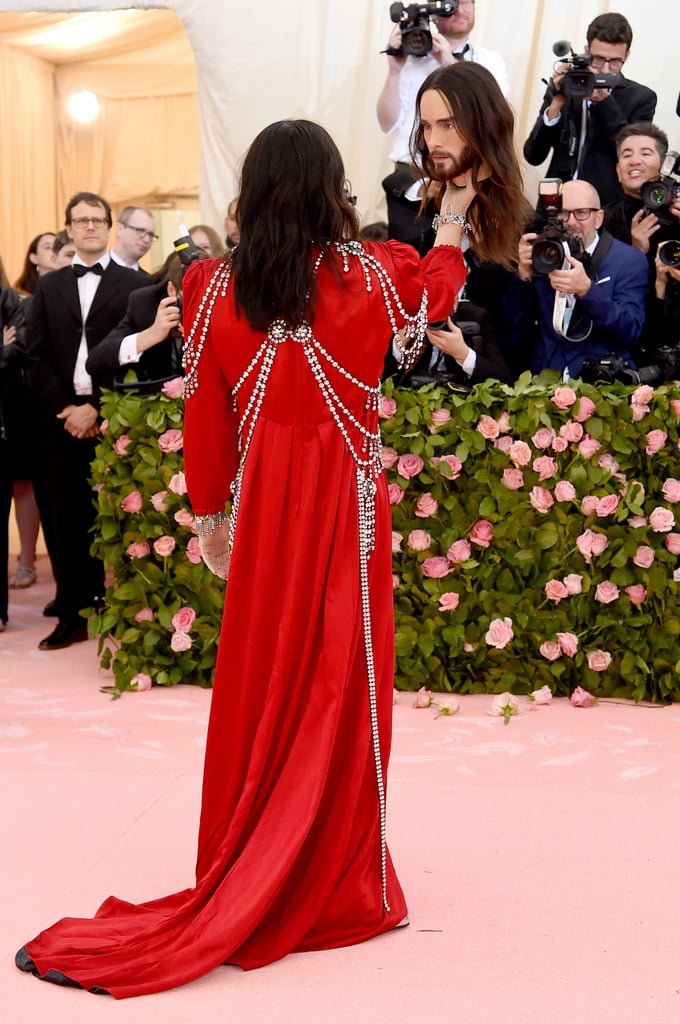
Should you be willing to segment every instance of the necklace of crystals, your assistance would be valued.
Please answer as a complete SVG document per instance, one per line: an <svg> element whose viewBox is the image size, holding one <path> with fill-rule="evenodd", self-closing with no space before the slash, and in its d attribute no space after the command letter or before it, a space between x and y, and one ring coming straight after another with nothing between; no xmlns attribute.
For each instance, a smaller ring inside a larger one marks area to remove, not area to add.
<svg viewBox="0 0 680 1024"><path fill-rule="evenodd" d="M358 515L359 565L363 629L367 668L370 719L379 806L382 900L386 911L390 912L387 893L386 804L378 723L376 679L371 622L368 562L375 543L375 508L376 482L382 472L380 431L376 415L380 396L379 384L370 385L355 377L333 358L315 336L310 325L304 322L293 329L281 319L274 320L256 353L232 389L235 410L239 393L247 381L256 375L252 390L239 421L238 434L239 466L232 487L232 503L229 530L229 546L232 551L235 542L244 469L279 346L289 342L299 344L314 378L355 465ZM397 314L404 325L404 333L412 342L411 350L422 347L427 323L427 293L425 289L418 311L413 315L406 313L393 282L384 266L358 242L351 241L333 244L341 259L344 272L349 274L351 257L359 262L365 278L367 291L371 292L377 279L393 334L398 332ZM231 272L231 262L224 262L216 268L202 298L185 345L185 396L195 395L198 386L198 368L214 306L219 295L226 296ZM366 427L343 402L328 376L329 367L366 394L365 408L376 425L372 428ZM323 258L323 251L314 264L315 275Z"/></svg>

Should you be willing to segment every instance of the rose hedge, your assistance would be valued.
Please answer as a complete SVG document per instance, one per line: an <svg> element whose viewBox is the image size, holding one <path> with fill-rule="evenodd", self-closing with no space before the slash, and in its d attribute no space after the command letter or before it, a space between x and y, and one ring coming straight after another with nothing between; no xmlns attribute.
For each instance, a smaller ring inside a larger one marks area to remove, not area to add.
<svg viewBox="0 0 680 1024"><path fill-rule="evenodd" d="M567 695L579 684L598 696L620 696L659 701L680 700L680 526L675 520L680 505L680 391L675 387L562 385L552 372L539 377L523 376L514 388L493 381L478 386L467 396L436 385L413 392L386 383L381 408L384 456L392 502L397 687L413 691L424 685L436 691L529 693L547 684L555 695ZM94 619L103 665L113 667L116 690L182 681L210 685L224 586L196 560L196 544L183 482L181 454L181 402L166 395L137 397L114 394L104 400L109 427L99 446L92 473L100 490L97 552L115 572L106 612ZM178 629L172 617L191 608L195 614L188 630Z"/></svg>

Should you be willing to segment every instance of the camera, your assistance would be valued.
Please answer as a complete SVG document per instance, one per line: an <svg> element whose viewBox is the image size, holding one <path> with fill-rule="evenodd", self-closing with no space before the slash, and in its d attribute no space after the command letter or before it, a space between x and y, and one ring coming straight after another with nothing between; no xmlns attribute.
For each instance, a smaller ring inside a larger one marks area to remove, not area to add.
<svg viewBox="0 0 680 1024"><path fill-rule="evenodd" d="M675 268L680 266L680 241L676 240L667 240L658 246L657 253L661 262L666 266Z"/></svg>
<svg viewBox="0 0 680 1024"><path fill-rule="evenodd" d="M593 57L589 54L576 54L569 42L563 40L553 43L553 52L568 68L560 84L558 91L567 97L582 98L590 96L595 89L610 89L619 84L621 80L620 74L605 74L592 71L590 65Z"/></svg>
<svg viewBox="0 0 680 1024"><path fill-rule="evenodd" d="M389 46L384 52L393 56L409 55L419 57L425 56L432 50L432 37L430 29L430 17L437 15L447 17L455 13L458 7L458 0L437 0L437 2L420 4L416 3L405 5L399 2L392 3L390 10L390 17L393 22L400 25L402 36L402 46L398 49Z"/></svg>
<svg viewBox="0 0 680 1024"><path fill-rule="evenodd" d="M593 384L603 383L610 384L616 381L629 385L647 384L653 386L657 386L676 377L680 366L680 344L659 346L653 351L654 363L635 369L626 360L616 353L609 353L598 360L585 359L579 375L583 381Z"/></svg>
<svg viewBox="0 0 680 1024"><path fill-rule="evenodd" d="M669 150L661 166L659 178L645 182L639 190L644 209L655 213L659 221L663 225L668 226L673 223L674 219L668 208L680 193L680 183L677 178L680 173L680 154L675 151Z"/></svg>
<svg viewBox="0 0 680 1024"><path fill-rule="evenodd" d="M179 225L182 235L173 242L173 247L179 258L184 272L194 261L203 258L203 254L196 246L187 228L183 225Z"/></svg>
<svg viewBox="0 0 680 1024"><path fill-rule="evenodd" d="M547 218L547 225L534 241L532 247L532 263L533 273L538 276L546 276L550 273L563 267L566 252L576 259L582 258L584 251L581 240L570 232L558 219L562 206L562 199L560 191L561 179L555 178L546 178L539 183L538 212Z"/></svg>

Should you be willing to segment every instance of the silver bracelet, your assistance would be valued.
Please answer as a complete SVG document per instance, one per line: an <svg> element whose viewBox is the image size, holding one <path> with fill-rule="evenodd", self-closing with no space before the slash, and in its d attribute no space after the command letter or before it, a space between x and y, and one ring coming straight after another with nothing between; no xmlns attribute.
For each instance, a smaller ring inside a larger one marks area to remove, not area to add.
<svg viewBox="0 0 680 1024"><path fill-rule="evenodd" d="M461 227L464 235L470 231L470 225L463 214L453 212L447 212L443 214L436 214L433 219L432 224L435 233L443 223L456 224Z"/></svg>
<svg viewBox="0 0 680 1024"><path fill-rule="evenodd" d="M228 517L225 511L220 511L204 515L196 515L195 519L196 533L199 538L202 538L212 534L221 526L228 523Z"/></svg>

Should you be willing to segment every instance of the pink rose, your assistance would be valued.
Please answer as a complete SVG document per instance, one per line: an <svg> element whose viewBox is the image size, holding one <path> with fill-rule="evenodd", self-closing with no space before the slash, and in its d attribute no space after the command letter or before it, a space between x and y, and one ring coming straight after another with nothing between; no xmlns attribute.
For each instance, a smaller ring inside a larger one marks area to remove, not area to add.
<svg viewBox="0 0 680 1024"><path fill-rule="evenodd" d="M648 526L647 518L643 516L634 516L627 520L628 524L632 529L636 529Z"/></svg>
<svg viewBox="0 0 680 1024"><path fill-rule="evenodd" d="M432 496L430 492L427 492L419 497L414 514L416 517L423 518L427 518L435 515L438 508L438 502Z"/></svg>
<svg viewBox="0 0 680 1024"><path fill-rule="evenodd" d="M186 481L184 472L180 472L174 474L169 482L168 486L171 491L179 495L183 495L187 493Z"/></svg>
<svg viewBox="0 0 680 1024"><path fill-rule="evenodd" d="M586 495L581 502L581 510L584 516L588 516L596 512L599 500L595 495Z"/></svg>
<svg viewBox="0 0 680 1024"><path fill-rule="evenodd" d="M431 546L432 540L430 534L423 530L414 530L410 532L407 540L407 544L410 549L416 551L425 551Z"/></svg>
<svg viewBox="0 0 680 1024"><path fill-rule="evenodd" d="M567 588L563 582L556 579L547 581L544 590L547 598L556 602L557 602L569 596Z"/></svg>
<svg viewBox="0 0 680 1024"><path fill-rule="evenodd" d="M500 451L509 452L512 447L513 443L511 436L505 435L497 438L494 442L494 447Z"/></svg>
<svg viewBox="0 0 680 1024"><path fill-rule="evenodd" d="M586 656L588 667L594 671L605 671L611 663L611 653L599 649L587 653ZM591 704L595 699L591 698ZM581 706L588 706L587 703Z"/></svg>
<svg viewBox="0 0 680 1024"><path fill-rule="evenodd" d="M506 617L504 619L496 618L491 620L485 638L487 644L497 649L504 649L513 638L512 618Z"/></svg>
<svg viewBox="0 0 680 1024"><path fill-rule="evenodd" d="M456 698L452 697L438 699L434 704L438 711L437 717L443 715L448 716L456 714L460 709L460 703Z"/></svg>
<svg viewBox="0 0 680 1024"><path fill-rule="evenodd" d="M648 432L646 436L647 443L645 448L646 454L651 455L658 453L664 446L668 436L665 432L659 429L655 429Z"/></svg>
<svg viewBox="0 0 680 1024"><path fill-rule="evenodd" d="M170 429L158 437L158 445L162 452L166 453L180 451L183 446L183 435L181 430L177 429Z"/></svg>
<svg viewBox="0 0 680 1024"><path fill-rule="evenodd" d="M186 555L188 560L193 564L199 564L202 560L200 548L200 542L198 537L194 536L188 542L186 548Z"/></svg>
<svg viewBox="0 0 680 1024"><path fill-rule="evenodd" d="M575 419L580 422L584 422L588 419L591 418L596 411L596 404L591 399L586 396L581 396L577 410L573 414Z"/></svg>
<svg viewBox="0 0 680 1024"><path fill-rule="evenodd" d="M149 691L152 687L152 679L150 675L146 673L138 673L130 680L131 686L135 688L137 692Z"/></svg>
<svg viewBox="0 0 680 1024"><path fill-rule="evenodd" d="M672 530L675 524L674 516L673 512L662 507L656 507L649 516L649 525L654 532L668 532Z"/></svg>
<svg viewBox="0 0 680 1024"><path fill-rule="evenodd" d="M103 419L100 425L100 432L104 435L108 434L109 424L109 419Z"/></svg>
<svg viewBox="0 0 680 1024"><path fill-rule="evenodd" d="M454 592L446 592L440 596L439 605L439 611L455 611L458 606L460 599L459 593Z"/></svg>
<svg viewBox="0 0 680 1024"><path fill-rule="evenodd" d="M183 632L190 632L196 617L196 612L191 606L183 606L176 612L171 621L174 629Z"/></svg>
<svg viewBox="0 0 680 1024"><path fill-rule="evenodd" d="M438 556L424 560L421 567L424 576L436 579L443 578L449 574L451 570L450 564L445 557Z"/></svg>
<svg viewBox="0 0 680 1024"><path fill-rule="evenodd" d="M167 505L164 500L168 495L168 491L162 490L153 494L150 499L152 505L155 511L162 513L167 512Z"/></svg>
<svg viewBox="0 0 680 1024"><path fill-rule="evenodd" d="M396 465L399 455L395 449L389 446L383 446L381 450L381 455L382 463L384 468L391 468Z"/></svg>
<svg viewBox="0 0 680 1024"><path fill-rule="evenodd" d="M518 698L508 692L494 696L487 714L491 716L503 717L506 725L507 725L511 716L518 714L519 706Z"/></svg>
<svg viewBox="0 0 680 1024"><path fill-rule="evenodd" d="M670 503L676 503L680 501L680 480L673 478L667 478L662 487L662 492L664 499Z"/></svg>
<svg viewBox="0 0 680 1024"><path fill-rule="evenodd" d="M577 397L574 391L568 387L557 387L551 400L558 409L565 410L571 407L575 402Z"/></svg>
<svg viewBox="0 0 680 1024"><path fill-rule="evenodd" d="M533 465L533 470L538 473L540 482L554 476L556 471L556 461L550 456L541 456L534 460Z"/></svg>
<svg viewBox="0 0 680 1024"><path fill-rule="evenodd" d="M175 549L176 543L173 537L165 535L156 540L153 545L154 551L161 557L169 557Z"/></svg>
<svg viewBox="0 0 680 1024"><path fill-rule="evenodd" d="M133 542L128 547L126 551L127 554L131 559L147 557L150 553L150 547L148 543L144 542Z"/></svg>
<svg viewBox="0 0 680 1024"><path fill-rule="evenodd" d="M568 632L557 632L557 641L563 653L569 657L573 657L577 653L579 646L578 638L572 633Z"/></svg>
<svg viewBox="0 0 680 1024"><path fill-rule="evenodd" d="M455 480L460 474L462 470L462 463L460 459L454 455L445 455L440 457L434 457L432 460L433 464L440 466L441 463L445 463L448 467L450 471L450 474L442 473L448 479Z"/></svg>
<svg viewBox="0 0 680 1024"><path fill-rule="evenodd" d="M643 603L647 596L646 588L641 584L634 585L630 585L624 589L629 598L632 605L639 605Z"/></svg>
<svg viewBox="0 0 680 1024"><path fill-rule="evenodd" d="M603 518L612 515L618 510L619 500L616 495L608 494L599 500L595 509L597 516Z"/></svg>
<svg viewBox="0 0 680 1024"><path fill-rule="evenodd" d="M552 444L552 448L556 453L560 453L566 451L568 447L568 441L564 437L558 436L554 438Z"/></svg>
<svg viewBox="0 0 680 1024"><path fill-rule="evenodd" d="M419 474L422 470L424 466L423 459L419 456L411 453L407 453L399 458L397 464L397 470L400 476L409 479Z"/></svg>
<svg viewBox="0 0 680 1024"><path fill-rule="evenodd" d="M523 441L514 441L508 450L508 454L511 460L516 467L520 467L528 465L532 457L531 447Z"/></svg>
<svg viewBox="0 0 680 1024"><path fill-rule="evenodd" d="M187 509L179 509L174 515L175 521L181 526L191 528L193 527L195 522L194 517Z"/></svg>
<svg viewBox="0 0 680 1024"><path fill-rule="evenodd" d="M645 406L649 404L654 395L654 389L648 385L640 385L633 393L630 400L632 405Z"/></svg>
<svg viewBox="0 0 680 1024"><path fill-rule="evenodd" d="M579 444L578 449L580 454L584 459L588 459L595 455L601 447L601 443L594 438L586 434Z"/></svg>
<svg viewBox="0 0 680 1024"><path fill-rule="evenodd" d="M391 505L396 505L400 503L404 496L405 492L403 488L396 484L389 484L388 489L389 501Z"/></svg>
<svg viewBox="0 0 680 1024"><path fill-rule="evenodd" d="M632 408L631 418L633 422L639 422L648 414L650 410L648 405L633 405Z"/></svg>
<svg viewBox="0 0 680 1024"><path fill-rule="evenodd" d="M400 579L398 575L394 574L393 574L392 578L393 586L393 590L397 588L400 584Z"/></svg>
<svg viewBox="0 0 680 1024"><path fill-rule="evenodd" d="M385 419L390 418L397 412L397 403L395 399L389 398L384 396L380 398L379 413L379 417Z"/></svg>
<svg viewBox="0 0 680 1024"><path fill-rule="evenodd" d="M493 538L493 526L491 522L482 519L477 521L472 527L469 533L469 540L473 543L485 548L489 546Z"/></svg>
<svg viewBox="0 0 680 1024"><path fill-rule="evenodd" d="M529 698L537 705L549 705L552 700L552 693L549 686L545 685L538 690L532 691Z"/></svg>
<svg viewBox="0 0 680 1024"><path fill-rule="evenodd" d="M449 410L442 408L432 410L431 415L431 423L434 428L438 428L448 422L451 418L451 413Z"/></svg>
<svg viewBox="0 0 680 1024"><path fill-rule="evenodd" d="M584 434L584 429L581 424L573 420L570 420L561 426L560 431L560 436L569 443L575 443L580 441Z"/></svg>
<svg viewBox="0 0 680 1024"><path fill-rule="evenodd" d="M680 534L673 532L666 534L664 541L667 550L673 555L680 555Z"/></svg>
<svg viewBox="0 0 680 1024"><path fill-rule="evenodd" d="M540 654L549 661L554 661L560 658L563 652L559 643L552 641L546 641L540 645L539 650Z"/></svg>
<svg viewBox="0 0 680 1024"><path fill-rule="evenodd" d="M501 433L506 433L510 431L511 427L511 423L510 416L508 411L503 411L499 417L497 421L498 428Z"/></svg>
<svg viewBox="0 0 680 1024"><path fill-rule="evenodd" d="M556 435L554 430L549 428L543 427L538 430L532 437L532 442L537 449L546 449L550 447Z"/></svg>
<svg viewBox="0 0 680 1024"><path fill-rule="evenodd" d="M540 486L534 486L531 490L529 494L530 501L535 510L541 513L547 513L554 503L553 496L549 490Z"/></svg>
<svg viewBox="0 0 680 1024"><path fill-rule="evenodd" d="M401 545L403 541L403 536L399 533L395 531L392 531L392 553L397 553L401 551Z"/></svg>
<svg viewBox="0 0 680 1024"><path fill-rule="evenodd" d="M576 497L576 492L574 486L568 481L561 480L555 485L554 496L557 501L560 502L573 501Z"/></svg>
<svg viewBox="0 0 680 1024"><path fill-rule="evenodd" d="M594 595L596 600L604 604L608 604L618 599L619 595L619 589L615 584L610 581L603 581L598 584Z"/></svg>
<svg viewBox="0 0 680 1024"><path fill-rule="evenodd" d="M674 582L680 582L680 568L676 568L673 572L673 573L672 577Z"/></svg>
<svg viewBox="0 0 680 1024"><path fill-rule="evenodd" d="M139 512L143 505L143 499L141 493L138 491L132 491L121 501L120 506L125 513L134 514Z"/></svg>
<svg viewBox="0 0 680 1024"><path fill-rule="evenodd" d="M604 534L599 534L588 529L576 539L576 545L586 561L590 563L593 555L599 555L605 550L608 544L608 540Z"/></svg>
<svg viewBox="0 0 680 1024"><path fill-rule="evenodd" d="M570 596L574 596L582 592L582 584L583 576L576 574L569 574L564 577L562 581L567 590L567 594Z"/></svg>
<svg viewBox="0 0 680 1024"><path fill-rule="evenodd" d="M135 614L134 619L136 622L149 621L153 621L155 616L153 611L151 607L146 606L139 611Z"/></svg>
<svg viewBox="0 0 680 1024"><path fill-rule="evenodd" d="M130 436L124 434L117 438L114 444L114 448L115 452L119 455L124 455L128 447L132 442Z"/></svg>
<svg viewBox="0 0 680 1024"><path fill-rule="evenodd" d="M192 646L193 641L190 635L181 631L175 631L172 635L170 645L172 650L176 653L180 653L189 650Z"/></svg>
<svg viewBox="0 0 680 1024"><path fill-rule="evenodd" d="M507 488L511 490L515 490L519 489L523 486L524 482L523 474L521 470L516 468L506 468L503 472L501 480L502 484Z"/></svg>
<svg viewBox="0 0 680 1024"><path fill-rule="evenodd" d="M472 551L470 543L467 540L461 539L454 542L450 547L447 553L447 559L453 563L459 563L467 561L471 556Z"/></svg>
<svg viewBox="0 0 680 1024"><path fill-rule="evenodd" d="M647 569L651 566L655 559L655 553L654 549L647 545L639 545L633 558L633 561L635 565L644 569Z"/></svg>
<svg viewBox="0 0 680 1024"><path fill-rule="evenodd" d="M588 707L597 702L593 695L580 686L577 686L572 693L570 699L573 706L578 707ZM606 652L598 652L602 654Z"/></svg>
<svg viewBox="0 0 680 1024"><path fill-rule="evenodd" d="M427 708L431 706L433 702L432 694L430 690L423 686L418 690L413 703L413 708Z"/></svg>
<svg viewBox="0 0 680 1024"><path fill-rule="evenodd" d="M470 644L469 642L465 642L463 648L466 653L472 653L475 649L475 645Z"/></svg>
<svg viewBox="0 0 680 1024"><path fill-rule="evenodd" d="M183 397L184 391L184 381L182 377L177 377L164 383L162 387L162 391L167 397L175 399Z"/></svg>
<svg viewBox="0 0 680 1024"><path fill-rule="evenodd" d="M676 417L680 418L680 399L670 399L670 405L674 413L675 413Z"/></svg>
<svg viewBox="0 0 680 1024"><path fill-rule="evenodd" d="M500 432L498 424L495 419L487 415L482 415L477 425L477 430L486 440L494 440L499 436Z"/></svg>

